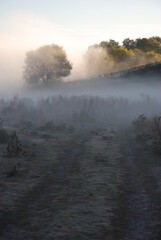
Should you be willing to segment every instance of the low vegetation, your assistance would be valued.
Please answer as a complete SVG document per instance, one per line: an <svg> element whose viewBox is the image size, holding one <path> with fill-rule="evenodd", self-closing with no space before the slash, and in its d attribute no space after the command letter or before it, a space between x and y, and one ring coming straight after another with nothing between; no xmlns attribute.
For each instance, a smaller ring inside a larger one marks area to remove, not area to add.
<svg viewBox="0 0 161 240"><path fill-rule="evenodd" d="M41 127L47 129L65 128L78 126L89 125L94 125L101 126L109 124L122 124L129 123L139 115L144 109L145 116L150 114L154 115L159 112L161 108L160 103L150 98L140 98L139 100L135 100L131 102L125 98L107 97L108 98L89 96L76 96L74 97L49 97L37 100L35 102L28 98L23 98L15 97L11 100L5 101L0 105L0 110L1 116L4 120L7 125L14 128L17 124L20 129L26 130L30 129L34 130L38 127Z"/></svg>
<svg viewBox="0 0 161 240"><path fill-rule="evenodd" d="M152 118L148 118L144 115L140 115L133 123L134 131L136 139L138 142L143 143L143 142L150 147L151 150L155 153L161 153L161 117L159 116L154 117Z"/></svg>
<svg viewBox="0 0 161 240"><path fill-rule="evenodd" d="M21 143L17 135L16 131L15 131L11 134L10 134L8 143L7 144L7 156L11 158L12 157L18 157L26 152L22 149L22 147Z"/></svg>

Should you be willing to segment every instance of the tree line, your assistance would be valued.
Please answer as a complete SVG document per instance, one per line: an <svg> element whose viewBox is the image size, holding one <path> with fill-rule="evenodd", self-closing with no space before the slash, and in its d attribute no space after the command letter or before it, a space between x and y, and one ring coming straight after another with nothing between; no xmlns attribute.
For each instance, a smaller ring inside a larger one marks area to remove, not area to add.
<svg viewBox="0 0 161 240"><path fill-rule="evenodd" d="M115 70L124 70L132 67L136 67L142 65L161 61L161 37L152 37L148 38L138 38L134 40L129 38L124 39L121 44L115 40L103 41L101 43L90 46L89 47L85 55L85 60L86 66L89 72L93 73L93 75L99 75L114 71ZM33 51L27 52L26 57L24 69L24 78L27 83L38 84L52 84L71 74L72 68L72 63L69 61L64 48L54 44L43 46Z"/></svg>
<svg viewBox="0 0 161 240"><path fill-rule="evenodd" d="M116 62L129 60L131 56L131 58L136 58L136 56L144 56L151 61L161 61L161 38L159 37L152 37L150 38L138 38L135 40L128 38L124 39L124 40L121 46L118 42L114 41L116 40L111 40L106 42L102 42L98 45L95 46L101 47L107 50L110 54L110 55Z"/></svg>
<svg viewBox="0 0 161 240"><path fill-rule="evenodd" d="M136 67L150 63L161 62L161 37L152 37L150 38L138 38L135 40L128 38L123 40L122 44L114 40L104 41L98 44L93 45L88 48L85 59L87 67L87 71L95 76L112 72L130 69L131 68Z"/></svg>

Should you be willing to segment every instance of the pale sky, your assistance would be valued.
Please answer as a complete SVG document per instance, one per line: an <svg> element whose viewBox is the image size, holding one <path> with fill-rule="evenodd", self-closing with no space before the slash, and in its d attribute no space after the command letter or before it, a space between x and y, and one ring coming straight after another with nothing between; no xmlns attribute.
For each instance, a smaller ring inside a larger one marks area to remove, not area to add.
<svg viewBox="0 0 161 240"><path fill-rule="evenodd" d="M88 46L105 40L114 39L120 42L126 37L135 38L140 37L161 36L161 0L114 0L110 1L106 0L0 0L0 59L1 63L0 70L7 71L8 66L5 67L5 63L4 54L6 58L12 53L14 53L10 59L9 65L13 68L14 64L21 64L26 50L34 49L42 45L47 44L55 43L64 47L71 61L75 62L79 62L79 59L86 50ZM15 54L22 57L15 60Z"/></svg>

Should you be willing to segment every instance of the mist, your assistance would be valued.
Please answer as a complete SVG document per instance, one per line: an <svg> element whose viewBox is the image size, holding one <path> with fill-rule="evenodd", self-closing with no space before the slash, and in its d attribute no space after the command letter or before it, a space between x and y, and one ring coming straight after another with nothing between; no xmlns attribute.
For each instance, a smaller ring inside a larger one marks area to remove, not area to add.
<svg viewBox="0 0 161 240"><path fill-rule="evenodd" d="M86 96L94 98L106 99L108 98L125 99L130 102L135 101L143 101L148 97L157 101L160 101L160 78L151 76L149 77L134 77L131 79L105 77L110 73L119 71L146 64L147 62L143 55L133 61L118 63L111 59L110 54L101 47L94 48L93 38L88 40L88 36L87 32L84 42L80 40L80 33L70 29L65 28L41 17L32 14L21 12L13 12L6 18L4 18L0 25L3 30L0 54L0 98L11 99L15 96L19 96L20 99L27 98L37 102L42 98L58 97L61 96L69 99L74 96L82 99ZM26 84L23 75L26 53L29 51L34 50L44 45L53 43L58 44L64 48L73 67L71 75L64 79L52 89L47 87L42 88ZM149 112L153 112L153 108ZM102 37L101 38L96 40L100 41Z"/></svg>

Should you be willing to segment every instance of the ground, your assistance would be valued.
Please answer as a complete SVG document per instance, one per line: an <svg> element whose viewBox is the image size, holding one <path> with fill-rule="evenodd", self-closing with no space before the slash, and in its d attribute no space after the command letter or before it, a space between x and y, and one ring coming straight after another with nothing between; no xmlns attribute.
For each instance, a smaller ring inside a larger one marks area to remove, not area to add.
<svg viewBox="0 0 161 240"><path fill-rule="evenodd" d="M0 159L0 239L5 240L35 240L39 239L46 240L58 239L63 240L74 240L78 239L83 240L96 239L101 240L105 239L110 240L137 240L150 239L157 240L161 239L161 159L159 155L155 155L147 148L134 141L126 131L120 131L106 128L87 131L82 131L78 130L72 131L65 130L49 131L39 130L33 131L16 129L24 149L29 153L25 156L13 158L5 157L6 147L5 143L0 145L1 154ZM9 176L14 164L17 166L17 173L13 176Z"/></svg>

